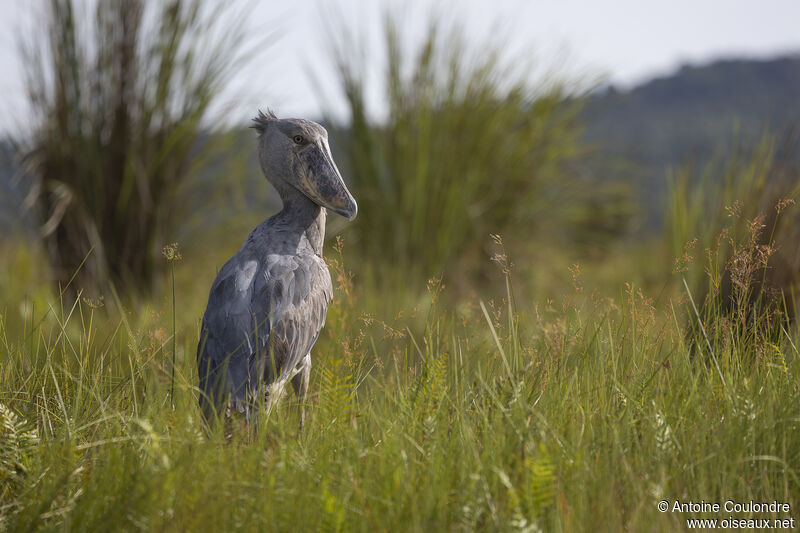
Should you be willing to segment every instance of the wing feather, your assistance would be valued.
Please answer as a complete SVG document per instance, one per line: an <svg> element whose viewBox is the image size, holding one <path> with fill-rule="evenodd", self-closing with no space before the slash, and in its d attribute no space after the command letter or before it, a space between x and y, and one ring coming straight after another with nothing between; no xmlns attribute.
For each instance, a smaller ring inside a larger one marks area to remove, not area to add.
<svg viewBox="0 0 800 533"><path fill-rule="evenodd" d="M244 410L248 397L256 397L262 380L268 383L287 376L311 349L324 324L328 305L332 298L332 286L329 272L322 258L314 254L292 255L271 254L259 259L240 256L241 252L230 259L220 271L210 291L209 302L202 323L200 345L198 349L198 366L201 388L216 409L220 408L221 394L230 391L235 409ZM215 387L223 392L215 394Z"/></svg>

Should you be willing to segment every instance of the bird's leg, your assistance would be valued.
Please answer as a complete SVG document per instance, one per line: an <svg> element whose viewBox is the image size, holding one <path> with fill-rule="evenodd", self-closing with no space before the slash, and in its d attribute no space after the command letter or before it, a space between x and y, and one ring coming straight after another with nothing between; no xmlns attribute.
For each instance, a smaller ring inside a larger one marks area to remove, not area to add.
<svg viewBox="0 0 800 533"><path fill-rule="evenodd" d="M303 428L305 420L305 411L306 407L305 403L308 390L311 366L310 352L303 359L301 363L302 369L293 377L291 382L294 390L300 401L300 431Z"/></svg>
<svg viewBox="0 0 800 533"><path fill-rule="evenodd" d="M268 418L272 410L283 395L285 384L285 379L281 379L267 386L266 399L266 417Z"/></svg>
<svg viewBox="0 0 800 533"><path fill-rule="evenodd" d="M252 401L248 406L246 413L247 436L250 442L254 442L256 440L258 432L259 414L259 406L257 401Z"/></svg>
<svg viewBox="0 0 800 533"><path fill-rule="evenodd" d="M229 401L224 414L224 437L227 444L231 444L236 440L243 438L250 439L251 416L249 407L245 407L244 411L239 410Z"/></svg>
<svg viewBox="0 0 800 533"><path fill-rule="evenodd" d="M223 433L226 443L229 444L233 441L233 409L230 400L227 404L224 414L224 418Z"/></svg>

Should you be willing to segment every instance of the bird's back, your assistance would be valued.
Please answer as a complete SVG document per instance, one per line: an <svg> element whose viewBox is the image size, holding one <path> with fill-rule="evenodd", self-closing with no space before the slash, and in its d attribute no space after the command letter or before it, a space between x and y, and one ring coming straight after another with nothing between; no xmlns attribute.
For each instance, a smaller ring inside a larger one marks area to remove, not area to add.
<svg viewBox="0 0 800 533"><path fill-rule="evenodd" d="M208 304L203 319L197 357L201 392L201 405L207 418L220 409L229 392L234 409L242 411L257 397L262 383L270 383L287 376L311 349L324 323L328 304L332 297L332 286L329 272L321 256L303 242L303 237L269 219L253 231L241 249L222 266L211 288Z"/></svg>

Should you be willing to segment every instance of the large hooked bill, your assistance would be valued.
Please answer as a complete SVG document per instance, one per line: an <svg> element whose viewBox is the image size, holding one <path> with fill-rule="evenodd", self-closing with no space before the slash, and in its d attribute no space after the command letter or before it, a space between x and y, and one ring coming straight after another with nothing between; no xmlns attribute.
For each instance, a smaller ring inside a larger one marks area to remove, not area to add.
<svg viewBox="0 0 800 533"><path fill-rule="evenodd" d="M357 213L357 203L347 188L340 173L333 160L327 142L320 140L296 154L301 168L297 174L299 181L299 187L306 196L319 205L333 211L349 220L353 220Z"/></svg>

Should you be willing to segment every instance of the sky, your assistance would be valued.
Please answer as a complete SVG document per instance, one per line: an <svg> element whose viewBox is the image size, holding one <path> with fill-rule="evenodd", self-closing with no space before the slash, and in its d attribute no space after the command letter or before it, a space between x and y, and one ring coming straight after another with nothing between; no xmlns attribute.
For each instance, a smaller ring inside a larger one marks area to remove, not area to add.
<svg viewBox="0 0 800 533"><path fill-rule="evenodd" d="M272 35L271 44L256 56L249 68L237 74L221 96L226 112L218 119L242 123L259 108L272 107L280 116L327 117L346 121L347 113L332 64L331 41L349 36L361 44L368 83L367 98L371 115L378 120L386 111L380 79L383 63L381 30L383 18L388 9L403 21L404 42L410 51L423 36L431 12L437 13L442 20L460 25L471 44L479 50L481 43L500 42L507 58L524 58L573 78L600 79L626 89L649 79L670 74L683 64L702 64L721 58L765 58L800 52L800 0L608 0L604 2L593 0L407 0L308 0L304 2L253 0L247 6L249 13L246 31L248 43ZM0 127L0 134L22 130L30 123L17 44L19 36L36 39L37 26L31 10L42 0L0 0Z"/></svg>

